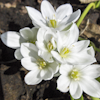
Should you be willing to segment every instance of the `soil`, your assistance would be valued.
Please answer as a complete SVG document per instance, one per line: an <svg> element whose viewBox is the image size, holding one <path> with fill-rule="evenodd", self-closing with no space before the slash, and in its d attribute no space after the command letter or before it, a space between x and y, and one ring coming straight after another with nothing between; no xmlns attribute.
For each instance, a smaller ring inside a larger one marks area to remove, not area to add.
<svg viewBox="0 0 100 100"><path fill-rule="evenodd" d="M27 70L22 67L20 61L15 60L14 55L14 50L5 46L0 39L0 100L70 100L70 98L69 93L63 93L56 89L56 79L58 78L53 78L52 80L48 81L43 81L39 84L38 85L30 86L26 85L24 81L24 77L27 72ZM18 31L22 28L27 27L33 27L33 26L25 8L25 6L30 6L40 10L40 5L42 0L0 0L0 34L1 34L7 31ZM54 7L55 8L56 8L62 4L68 3L72 4L74 11L78 10L76 9L81 9L82 12L88 4L82 4L77 0L49 0ZM91 10L88 15L94 14L97 13L98 15L98 17L94 16L93 21L95 18L95 22L92 23L98 24L99 29L100 27L99 28L100 22L100 12L97 10ZM98 48L100 44L93 36L92 38L88 38L90 39L95 43ZM96 57L99 64L100 61L100 53L98 52L96 52ZM88 99L90 99L85 93L84 96L85 100ZM89 18L89 16L86 17ZM80 30L82 29L81 27Z"/></svg>

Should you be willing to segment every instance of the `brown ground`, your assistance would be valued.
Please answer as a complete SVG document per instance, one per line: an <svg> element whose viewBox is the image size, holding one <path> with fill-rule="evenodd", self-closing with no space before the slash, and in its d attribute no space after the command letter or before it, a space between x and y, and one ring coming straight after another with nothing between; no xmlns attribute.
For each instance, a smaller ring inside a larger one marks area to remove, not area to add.
<svg viewBox="0 0 100 100"><path fill-rule="evenodd" d="M22 66L21 67L20 61L15 60L14 55L14 50L7 47L1 42L1 39L0 42L0 83L0 100L69 100L70 98L68 93L62 93L56 89L56 78L54 78L50 81L43 81L39 84L34 86L29 86L24 83L24 77L27 72ZM0 34L7 31L18 31L22 28L26 27L26 26L31 28L33 26L25 8L26 5L31 6L39 10L41 0L0 0ZM91 26L98 28L97 30L100 29L99 24L100 26L100 12L97 10L91 10L88 15L87 18L88 20L88 18L92 19L92 23L90 23L90 28L89 26L90 31L88 32L87 28L83 33L85 34L82 34L83 37L91 39L96 45L98 48L100 44L99 38L100 40L100 35L98 30L95 34L95 29L91 28ZM82 4L77 0L48 0L53 4L54 8L56 8L60 5L66 3L71 3L74 9L74 11L78 9L80 9L83 11L86 6L86 4ZM96 57L99 64L100 62L100 53L96 52ZM80 28L81 32L84 28L84 22L86 25L87 20L84 20L84 21L81 27ZM85 99L87 99L89 97L84 94ZM92 34L91 36L91 31L93 32L94 30L94 35ZM93 16L94 15L93 19L91 16Z"/></svg>

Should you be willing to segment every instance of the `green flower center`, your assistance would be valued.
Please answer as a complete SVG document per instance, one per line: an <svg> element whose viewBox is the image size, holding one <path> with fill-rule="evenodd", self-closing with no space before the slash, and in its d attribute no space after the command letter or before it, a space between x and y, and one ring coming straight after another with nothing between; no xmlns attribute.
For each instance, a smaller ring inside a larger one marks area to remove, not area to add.
<svg viewBox="0 0 100 100"><path fill-rule="evenodd" d="M68 54L70 51L69 49L65 47L66 48L61 49L60 54L61 57L66 58Z"/></svg>
<svg viewBox="0 0 100 100"><path fill-rule="evenodd" d="M27 42L34 44L35 44L35 41L30 40Z"/></svg>
<svg viewBox="0 0 100 100"><path fill-rule="evenodd" d="M50 41L47 45L47 48L50 53L53 48L53 45Z"/></svg>
<svg viewBox="0 0 100 100"><path fill-rule="evenodd" d="M47 64L46 63L43 59L38 59L37 65L38 65L40 69L41 69L45 68Z"/></svg>
<svg viewBox="0 0 100 100"><path fill-rule="evenodd" d="M49 24L49 28L50 27L56 28L57 24L57 21L55 20L50 20L48 26Z"/></svg>
<svg viewBox="0 0 100 100"><path fill-rule="evenodd" d="M70 73L69 75L71 79L78 80L80 79L80 74L77 69L73 69Z"/></svg>

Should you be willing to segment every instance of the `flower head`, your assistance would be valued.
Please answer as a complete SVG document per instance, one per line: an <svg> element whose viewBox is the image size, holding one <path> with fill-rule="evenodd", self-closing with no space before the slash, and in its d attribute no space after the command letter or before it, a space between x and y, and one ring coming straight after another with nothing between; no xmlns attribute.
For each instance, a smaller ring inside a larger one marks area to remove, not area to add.
<svg viewBox="0 0 100 100"><path fill-rule="evenodd" d="M55 50L56 48L56 37L57 39L56 34L49 30L43 29L45 28L40 28L37 34L37 38L36 45L38 48L39 49L38 54L40 56L45 60L49 62L53 62L54 61L52 56L51 51Z"/></svg>
<svg viewBox="0 0 100 100"><path fill-rule="evenodd" d="M40 57L38 55L38 49L34 44L28 43L23 43L21 46L21 52L24 58L21 60L21 62L24 68L25 68L30 71L25 77L25 82L29 85L34 85L39 83L43 80L48 80L52 79L55 73L57 73L59 66L58 68L58 63L56 61L51 63L50 63L46 61Z"/></svg>
<svg viewBox="0 0 100 100"><path fill-rule="evenodd" d="M74 65L62 64L60 68L60 72L61 76L58 78L57 83L57 87L60 91L65 92L69 91L71 95L74 99L79 99L81 96L83 92L83 91L89 95L95 97L100 98L100 83L94 79L100 76L100 65L95 64L93 65Z"/></svg>
<svg viewBox="0 0 100 100"><path fill-rule="evenodd" d="M4 44L9 47L14 49L18 49L15 51L15 58L19 60L22 58L22 55L21 55L19 47L21 46L21 43L28 43L26 42L31 43L36 43L34 42L38 39L36 38L37 34L38 28L34 27L31 29L27 27L24 28L19 30L19 32L11 31L6 32L1 35L1 39Z"/></svg>
<svg viewBox="0 0 100 100"><path fill-rule="evenodd" d="M56 10L56 12L50 3L46 0L43 0L41 4L41 13L35 9L31 7L27 6L26 7L27 10L29 15L32 20L33 24L37 27L49 27L56 30L60 30L60 31L67 27L70 23L75 22L79 17L81 12L79 11L81 10L77 10L77 11L73 13L72 6L70 4L66 4L59 6Z"/></svg>
<svg viewBox="0 0 100 100"><path fill-rule="evenodd" d="M77 24L73 24L69 30L68 31L58 32L57 35L57 51L51 51L52 56L58 61L61 63L76 64L89 64L94 61L95 62L96 60L94 56L94 51L92 47L87 48L89 47L88 46L90 42L91 41L87 40L78 41L79 33L79 31L76 25Z"/></svg>

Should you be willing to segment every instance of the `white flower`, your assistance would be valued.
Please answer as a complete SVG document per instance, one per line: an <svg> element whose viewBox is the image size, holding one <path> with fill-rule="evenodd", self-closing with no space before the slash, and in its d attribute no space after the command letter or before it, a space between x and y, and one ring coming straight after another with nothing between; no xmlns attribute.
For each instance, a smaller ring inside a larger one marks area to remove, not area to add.
<svg viewBox="0 0 100 100"><path fill-rule="evenodd" d="M58 88L61 92L65 92L69 91L71 95L74 99L79 99L81 96L83 92L83 91L89 95L93 97L95 97L100 98L100 84L95 78L99 77L100 75L100 65L96 64L92 65L74 65L62 64L60 68L60 72L61 76L58 78L57 83L57 90Z"/></svg>
<svg viewBox="0 0 100 100"><path fill-rule="evenodd" d="M56 30L60 30L60 31L64 29L66 27L71 23L76 21L79 17L81 13L80 10L78 10L73 13L72 6L69 4L64 4L60 6L56 9L56 12L53 7L47 0L43 0L41 4L41 13L37 10L31 7L27 6L26 7L26 8L31 19L34 25L34 26L39 27L50 27Z"/></svg>
<svg viewBox="0 0 100 100"><path fill-rule="evenodd" d="M21 59L21 64L22 62L23 67L30 71L25 77L25 80L26 84L30 85L34 85L39 83L43 80L48 80L52 79L54 75L58 70L59 66L58 68L58 63L56 62L51 63L47 62L40 57L38 55L38 49L34 44L28 43L24 43L22 44L21 45L21 52L24 58Z"/></svg>
<svg viewBox="0 0 100 100"><path fill-rule="evenodd" d="M94 51L92 47L88 48L87 48L89 45L90 41L88 40L86 40L78 41L79 31L76 25L74 23L71 28L70 29L70 30L63 32L58 32L57 37L58 35L57 40L58 38L57 43L57 51L51 51L51 53L55 59L61 63L77 64L86 64L90 63L89 64L94 61L95 62L96 60L94 56Z"/></svg>
<svg viewBox="0 0 100 100"><path fill-rule="evenodd" d="M55 34L49 30L43 29L45 28L40 28L37 34L37 39L36 44L39 49L38 54L40 56L45 60L49 62L53 62L54 61L52 56L51 51L56 49L56 42L55 37L56 39L56 34Z"/></svg>
<svg viewBox="0 0 100 100"><path fill-rule="evenodd" d="M21 43L27 42L34 43L35 43L38 29L35 27L31 29L27 27L26 27L22 29L21 28L19 32L11 31L6 32L1 35L1 39L4 44L9 47L14 49L18 49L15 51L15 58L19 60L22 58L19 47L20 47Z"/></svg>

